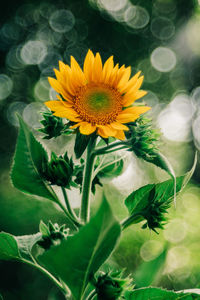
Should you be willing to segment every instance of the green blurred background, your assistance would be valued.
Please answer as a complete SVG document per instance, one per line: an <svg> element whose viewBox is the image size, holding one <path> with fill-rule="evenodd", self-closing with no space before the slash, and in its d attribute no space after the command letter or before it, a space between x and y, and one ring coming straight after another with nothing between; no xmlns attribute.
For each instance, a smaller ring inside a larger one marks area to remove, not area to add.
<svg viewBox="0 0 200 300"><path fill-rule="evenodd" d="M17 136L18 126L15 113L20 113L28 124L34 129L39 128L40 112L45 110L43 102L49 99L55 99L56 92L48 85L47 76L53 76L53 68L57 68L59 59L69 64L70 55L74 56L81 65L88 48L100 53L104 61L112 54L116 63L131 65L133 74L140 69L144 75L143 88L149 92L142 100L153 108L148 114L153 118L154 126L160 128L163 135L162 151L169 159L178 175L185 173L192 165L195 149L200 150L200 2L196 0L99 0L37 1L15 1L7 0L0 12L0 112L1 125L0 130L1 141L0 146L0 230L16 235L23 235L37 232L39 220L65 223L65 218L61 211L50 202L23 194L12 187L9 176ZM200 183L199 164L189 185L178 198L176 210L172 207L169 214L169 222L159 234L141 229L141 223L125 231L121 241L110 262L114 266L124 268L127 273L131 272L139 287L150 284L176 290L200 287L200 242L199 238L200 226ZM11 262L0 262L0 292L6 300L22 299L55 300L63 298L55 287L43 275L27 266ZM103 180L105 193L113 208L114 212L119 219L123 219L127 213L123 205L124 198L132 191L147 183L164 180L168 177L160 170L124 152L120 155L126 155L124 173L115 179L108 178ZM59 137L44 144L46 148L62 154L66 148L63 143L68 143L68 148L72 153L74 138ZM75 208L78 204L79 194L70 190L69 195ZM102 193L102 188L98 187L98 198ZM141 277L142 269L145 276Z"/></svg>

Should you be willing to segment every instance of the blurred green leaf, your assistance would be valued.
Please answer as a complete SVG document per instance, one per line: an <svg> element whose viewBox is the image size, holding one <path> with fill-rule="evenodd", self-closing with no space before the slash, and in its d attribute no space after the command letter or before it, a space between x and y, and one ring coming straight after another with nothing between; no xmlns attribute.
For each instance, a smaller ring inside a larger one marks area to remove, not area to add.
<svg viewBox="0 0 200 300"><path fill-rule="evenodd" d="M139 266L134 275L134 283L135 283L137 287L145 287L151 285L160 271L160 269L161 271L165 262L167 253L167 249L164 249L160 255L153 260L152 260L148 262L144 262Z"/></svg>
<svg viewBox="0 0 200 300"><path fill-rule="evenodd" d="M29 128L19 115L20 129L16 149L16 151L14 159L14 163L11 174L11 178L14 186L23 192L43 197L56 202L56 196L55 194L41 176L43 163L47 163L47 154L42 146L35 138Z"/></svg>
<svg viewBox="0 0 200 300"><path fill-rule="evenodd" d="M75 299L83 299L83 293L90 279L109 256L113 250L120 235L120 226L113 216L110 208L105 198L98 211L88 224L81 228L79 232L73 236L69 236L66 240L61 241L61 244L57 246L53 246L43 254L38 257L38 260L48 269L64 281L69 287Z"/></svg>
<svg viewBox="0 0 200 300"><path fill-rule="evenodd" d="M196 299L194 300L200 299L200 295L199 297L197 293L182 293L160 289L158 288L149 287L147 288L142 288L131 292L127 292L126 296L125 297L126 300L169 300L180 300L182 299L187 300L191 300Z"/></svg>
<svg viewBox="0 0 200 300"><path fill-rule="evenodd" d="M137 223L145 219L147 223L144 227L148 227L154 230L157 228L162 228L163 223L165 219L164 215L167 213L167 209L169 208L174 195L174 181L172 179L156 184L149 184L131 193L125 200L125 204L128 209L130 215L129 222L126 223L125 227L126 227L132 224ZM195 169L197 161L197 155L196 153L193 166L189 172L182 176L176 178L176 193L180 192L183 189L190 179Z"/></svg>
<svg viewBox="0 0 200 300"><path fill-rule="evenodd" d="M21 257L19 251L18 247L17 242L13 236L7 233L3 232L1 232L0 235L0 260L9 260L18 259Z"/></svg>

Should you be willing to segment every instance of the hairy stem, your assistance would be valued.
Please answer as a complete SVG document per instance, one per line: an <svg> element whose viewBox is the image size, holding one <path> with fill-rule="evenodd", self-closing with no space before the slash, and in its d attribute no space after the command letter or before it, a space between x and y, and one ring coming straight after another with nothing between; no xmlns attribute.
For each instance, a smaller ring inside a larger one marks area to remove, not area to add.
<svg viewBox="0 0 200 300"><path fill-rule="evenodd" d="M96 290L93 290L88 296L86 300L92 300L96 294Z"/></svg>
<svg viewBox="0 0 200 300"><path fill-rule="evenodd" d="M121 222L122 230L126 229L128 226L134 223L137 223L143 220L143 218L141 214L140 213L137 213L133 214L129 217L125 219Z"/></svg>
<svg viewBox="0 0 200 300"><path fill-rule="evenodd" d="M32 266L33 267L34 267L39 270L43 273L54 282L59 289L60 289L65 295L67 291L66 290L63 286L53 275L40 265L38 263L34 263L28 260L20 258L18 261L21 262L25 263Z"/></svg>
<svg viewBox="0 0 200 300"><path fill-rule="evenodd" d="M77 216L76 215L70 204L66 191L64 187L61 187L62 192L64 197L65 202L69 213L72 217L73 218L78 222Z"/></svg>
<svg viewBox="0 0 200 300"><path fill-rule="evenodd" d="M125 146L126 142L118 141L116 142L114 142L107 146L100 147L95 150L95 155L99 155L103 154L109 150L115 148L119 146L123 146L121 145Z"/></svg>
<svg viewBox="0 0 200 300"><path fill-rule="evenodd" d="M83 225L78 221L79 220L73 218L69 213L66 208L62 203L63 202L59 201L57 203L64 212L66 216L70 222L72 224L73 224L74 227L79 228Z"/></svg>
<svg viewBox="0 0 200 300"><path fill-rule="evenodd" d="M87 222L89 220L90 208L90 196L92 180L92 176L95 159L95 155L93 151L95 146L96 140L91 138L87 148L87 154L85 166L84 171L83 182L82 191L82 195L81 208L80 213L81 219L83 222Z"/></svg>

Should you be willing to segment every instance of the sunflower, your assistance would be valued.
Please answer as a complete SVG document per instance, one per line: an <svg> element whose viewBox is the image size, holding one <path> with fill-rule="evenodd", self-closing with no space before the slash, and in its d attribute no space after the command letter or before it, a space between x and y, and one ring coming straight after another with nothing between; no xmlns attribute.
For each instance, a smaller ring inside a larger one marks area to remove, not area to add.
<svg viewBox="0 0 200 300"><path fill-rule="evenodd" d="M72 55L71 58L71 67L59 61L59 71L54 68L56 79L49 77L48 79L50 84L59 95L57 96L58 100L53 100L45 102L46 106L53 111L55 116L66 118L75 123L71 128L75 128L79 127L80 133L84 135L89 135L96 131L102 138L114 137L121 140L125 139L124 131L129 129L124 123L134 122L141 114L149 110L151 107L143 106L131 106L133 102L146 94L147 91L139 90L143 81L143 77L139 72L130 79L131 71L131 67L125 67L124 65L120 67L117 63L114 67L113 56L108 58L103 66L99 52L95 56L90 49L85 58L83 71Z"/></svg>

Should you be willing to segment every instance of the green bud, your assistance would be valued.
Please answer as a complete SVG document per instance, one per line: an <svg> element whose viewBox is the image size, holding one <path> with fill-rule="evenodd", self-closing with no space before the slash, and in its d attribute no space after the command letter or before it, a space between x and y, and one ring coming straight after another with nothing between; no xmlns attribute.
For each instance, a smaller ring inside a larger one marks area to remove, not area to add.
<svg viewBox="0 0 200 300"><path fill-rule="evenodd" d="M131 281L132 281L129 277L125 278L121 278L122 272L120 271L118 272L104 273L97 278L97 281L95 285L96 287L97 299L100 300L115 300L119 299L119 298L125 290L129 290L131 286Z"/></svg>
<svg viewBox="0 0 200 300"><path fill-rule="evenodd" d="M50 248L51 246L60 244L61 240L65 239L68 237L69 233L69 229L66 229L66 225L59 226L57 223L53 224L50 220L47 226L42 220L39 227L41 234L42 232L42 239L36 243L44 249L46 250Z"/></svg>
<svg viewBox="0 0 200 300"><path fill-rule="evenodd" d="M69 128L71 126L71 122L69 122L65 124L63 124L63 119L55 116L50 112L46 112L42 114L44 119L41 121L40 122L43 126L44 127L37 130L45 134L46 134L44 138L45 139L51 139L51 138L60 136L62 134L70 134L74 131Z"/></svg>
<svg viewBox="0 0 200 300"><path fill-rule="evenodd" d="M160 133L156 130L152 128L152 120L142 116L141 117L137 119L134 123L128 124L128 126L130 130L126 132L127 142L126 144L128 145L129 151L134 151L137 156L142 158L150 162L155 156L158 151L158 142L160 137Z"/></svg>
<svg viewBox="0 0 200 300"><path fill-rule="evenodd" d="M70 188L70 185L73 173L73 162L71 158L69 161L69 159L66 152L63 158L62 156L57 157L57 155L53 152L52 152L50 161L43 169L43 177L53 185L56 185L61 186L66 188Z"/></svg>

